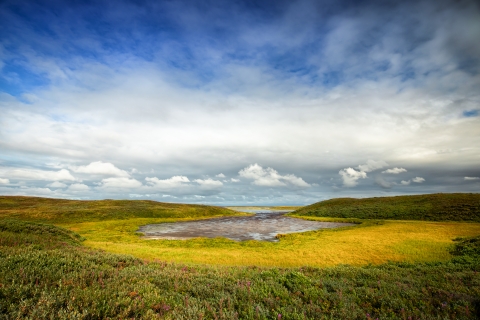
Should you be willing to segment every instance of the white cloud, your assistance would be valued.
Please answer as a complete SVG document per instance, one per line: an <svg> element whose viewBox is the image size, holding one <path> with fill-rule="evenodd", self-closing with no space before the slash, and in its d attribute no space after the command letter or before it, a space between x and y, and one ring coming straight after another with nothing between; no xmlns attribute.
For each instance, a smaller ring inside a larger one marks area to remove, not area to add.
<svg viewBox="0 0 480 320"><path fill-rule="evenodd" d="M410 185L411 181L409 180L402 180L401 183L401 185Z"/></svg>
<svg viewBox="0 0 480 320"><path fill-rule="evenodd" d="M48 184L47 187L52 188L63 188L67 187L67 185L61 182L55 181L55 182Z"/></svg>
<svg viewBox="0 0 480 320"><path fill-rule="evenodd" d="M0 184L9 184L10 183L9 179L1 178L0 179Z"/></svg>
<svg viewBox="0 0 480 320"><path fill-rule="evenodd" d="M218 174L214 177L221 178L225 178L226 176L222 173Z"/></svg>
<svg viewBox="0 0 480 320"><path fill-rule="evenodd" d="M190 181L187 176L173 176L173 177L166 179L159 179L156 177L146 177L145 180L146 180L148 185L157 189L162 190L168 190L172 189L181 188L188 186Z"/></svg>
<svg viewBox="0 0 480 320"><path fill-rule="evenodd" d="M303 179L292 174L281 175L274 169L269 167L265 169L257 164L253 164L239 171L240 176L248 179L255 180L251 183L258 186L265 186L272 187L287 186L299 188L306 188L311 186L303 180Z"/></svg>
<svg viewBox="0 0 480 320"><path fill-rule="evenodd" d="M395 168L384 170L386 171L382 171L382 173L397 174L404 172L407 172L407 170L403 168L401 168L395 167Z"/></svg>
<svg viewBox="0 0 480 320"><path fill-rule="evenodd" d="M163 45L153 62L138 55L110 50L72 60L63 55L50 56L35 44L67 41L73 29L84 30L81 20L71 20L78 28L56 28L60 37L46 37L12 15L12 33L5 33L12 48L26 46L29 50L4 51L42 78L44 73L53 79L44 86L30 88L21 98L4 93L0 95L0 146L3 161L14 161L16 167L36 168L44 159L89 167L90 159L116 164L117 171L94 178L127 177L120 169L138 168L135 178L145 183L145 176L169 177L185 172L194 179L226 172L228 176L252 163L266 163L281 173L297 173L294 168L302 168L302 179L317 181L318 175L333 176L342 168L345 186L361 185L355 190L341 190L327 196L360 195L377 195L374 184L360 180L374 177L368 172L385 170L372 163L355 167L368 159L383 159L387 162L424 171L426 181L441 174L445 179L438 179L435 190L470 191L477 179L458 185L458 172L467 172L476 177L479 155L480 117L462 117L462 110L478 110L479 93L478 52L479 13L471 0L456 6L445 5L445 1L421 1L419 6L403 1L392 11L361 5L353 16L350 9L340 10L331 17L308 7L315 1L300 1L283 11L285 16L258 23L237 12L233 15L249 25L231 23L234 38L212 47L202 41L203 24L184 39L195 38L196 49L188 60L193 68L172 68L161 62L174 60L181 64L182 56L171 42L156 39ZM311 74L290 73L290 67L274 68L260 53L266 45L281 48L285 53L300 52L304 55L295 61L313 66ZM247 180L225 183L226 194L259 193L265 188L242 184ZM287 180L272 175L251 180L263 185L293 185ZM226 53L235 51L236 45L246 49L253 58L245 61L229 60ZM327 79L322 77L338 70L342 75L334 85L322 86ZM140 190L170 188L173 180L149 184ZM206 14L204 19L194 15L190 22L219 21ZM206 83L201 76L205 67L215 71ZM320 40L323 45L314 50L301 50ZM91 50L101 49L104 38L99 37ZM414 32L398 32L408 30L410 21L418 21ZM94 193L99 197L109 197L108 191ZM322 196L331 191L322 183ZM324 26L327 33L318 34L314 31ZM51 21L55 25L63 25L56 17ZM410 70L411 77L404 77L404 70ZM348 167L360 173L347 174ZM146 42L142 44L155 47L156 43ZM88 180L87 173L77 176ZM189 187L198 189L196 182ZM59 170L67 166L47 170Z"/></svg>
<svg viewBox="0 0 480 320"><path fill-rule="evenodd" d="M79 183L73 183L75 184L71 184L67 189L67 192L85 192L89 190L89 187L87 185Z"/></svg>
<svg viewBox="0 0 480 320"><path fill-rule="evenodd" d="M420 177L416 177L412 179L413 182L418 183L422 183L426 180L424 178Z"/></svg>
<svg viewBox="0 0 480 320"><path fill-rule="evenodd" d="M75 181L76 179L71 174L68 170L64 169L57 171L50 171L35 169L31 169L23 168L21 169L11 169L5 172L4 175L11 179L26 180L33 180L56 181Z"/></svg>
<svg viewBox="0 0 480 320"><path fill-rule="evenodd" d="M117 176L118 177L130 177L129 173L116 167L116 166L111 163L99 161L95 161L97 162L92 162L88 165L85 166L71 167L71 170L78 173L83 173L95 175Z"/></svg>
<svg viewBox="0 0 480 320"><path fill-rule="evenodd" d="M306 188L310 187L310 184L306 183L303 179L292 174L287 174L282 177L283 180L286 181L292 185L298 187L302 188Z"/></svg>
<svg viewBox="0 0 480 320"><path fill-rule="evenodd" d="M385 161L381 160L377 161L373 160L368 160L366 164L363 164L356 167L358 171L351 167L340 170L339 173L342 178L344 187L353 187L357 185L359 179L363 179L367 178L367 172L375 171L389 165ZM377 184L381 185L382 187L386 187L387 182L380 178L377 178Z"/></svg>
<svg viewBox="0 0 480 320"><path fill-rule="evenodd" d="M240 181L239 179L232 178L230 179L232 183L233 182L236 183Z"/></svg>
<svg viewBox="0 0 480 320"><path fill-rule="evenodd" d="M384 161L382 160L378 161L372 160L368 160L366 164L360 165L357 167L360 171L365 172L369 172L377 170L389 165Z"/></svg>
<svg viewBox="0 0 480 320"><path fill-rule="evenodd" d="M480 178L480 177L464 177L464 180L479 180Z"/></svg>
<svg viewBox="0 0 480 320"><path fill-rule="evenodd" d="M113 177L109 178L104 178L101 182L100 188L120 188L125 189L134 188L138 188L142 186L141 182L135 179L123 177Z"/></svg>
<svg viewBox="0 0 480 320"><path fill-rule="evenodd" d="M339 173L341 176L343 180L343 185L347 187L353 187L357 185L359 179L363 179L367 178L367 176L366 172L362 171L356 171L355 169L351 168L347 168L339 171Z"/></svg>
<svg viewBox="0 0 480 320"><path fill-rule="evenodd" d="M220 181L214 180L210 178L206 179L196 179L193 181L199 184L201 189L206 190L218 189L219 188L223 186L223 183Z"/></svg>

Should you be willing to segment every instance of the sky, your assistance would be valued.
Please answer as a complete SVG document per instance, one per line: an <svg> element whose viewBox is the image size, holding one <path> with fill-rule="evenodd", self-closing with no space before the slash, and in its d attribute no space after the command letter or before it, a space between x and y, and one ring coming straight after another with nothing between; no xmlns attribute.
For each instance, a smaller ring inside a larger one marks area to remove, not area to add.
<svg viewBox="0 0 480 320"><path fill-rule="evenodd" d="M480 192L480 3L474 0L390 1L317 0L289 1L152 1L114 1L8 0L0 2L0 195L21 195L77 199L149 199L158 201L226 205L302 205L337 197L371 197L429 193Z"/></svg>

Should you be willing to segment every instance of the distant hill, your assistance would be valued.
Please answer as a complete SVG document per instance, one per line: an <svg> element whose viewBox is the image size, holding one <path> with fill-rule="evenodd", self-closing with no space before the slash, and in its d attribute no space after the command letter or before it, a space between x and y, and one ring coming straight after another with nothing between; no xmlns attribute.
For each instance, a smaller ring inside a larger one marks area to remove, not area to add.
<svg viewBox="0 0 480 320"><path fill-rule="evenodd" d="M137 218L190 218L225 215L235 215L239 213L229 209L204 205L182 204L167 203L145 200L94 200L96 201L58 199L34 197L12 196L0 196L0 219L11 218L34 221L52 222L52 223L75 222L110 220Z"/></svg>
<svg viewBox="0 0 480 320"><path fill-rule="evenodd" d="M380 197L360 199L350 198L342 198L332 199L315 203L292 212L291 215L305 216L328 217L372 219L418 220L445 221L473 221L480 222L480 194L451 193L453 194L434 194L388 197Z"/></svg>

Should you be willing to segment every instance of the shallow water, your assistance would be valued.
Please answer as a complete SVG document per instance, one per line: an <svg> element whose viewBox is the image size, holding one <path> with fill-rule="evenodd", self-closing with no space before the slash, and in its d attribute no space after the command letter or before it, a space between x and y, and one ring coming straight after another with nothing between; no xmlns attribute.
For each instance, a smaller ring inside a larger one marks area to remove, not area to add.
<svg viewBox="0 0 480 320"><path fill-rule="evenodd" d="M285 212L264 213L262 212L252 216L236 217L226 217L203 220L183 222L155 224L141 226L138 231L144 234L146 239L161 239L180 240L201 237L213 238L218 237L223 237L238 241L249 240L278 241L276 234L282 234L302 232L330 228L335 228L354 225L349 223L326 222L312 221L283 216Z"/></svg>

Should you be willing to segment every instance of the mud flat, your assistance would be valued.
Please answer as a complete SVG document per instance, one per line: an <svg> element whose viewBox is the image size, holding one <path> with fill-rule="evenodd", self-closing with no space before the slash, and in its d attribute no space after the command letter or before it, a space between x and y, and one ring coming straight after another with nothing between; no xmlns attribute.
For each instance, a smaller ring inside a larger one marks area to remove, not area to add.
<svg viewBox="0 0 480 320"><path fill-rule="evenodd" d="M138 232L143 233L145 239L183 240L192 238L201 237L213 238L218 237L223 237L238 241L251 240L258 240L276 242L278 234L285 234L317 230L321 229L345 227L355 225L350 223L327 222L311 221L284 216L285 212L259 212L252 216L236 217L226 217L195 221L156 224L146 225L139 228Z"/></svg>

